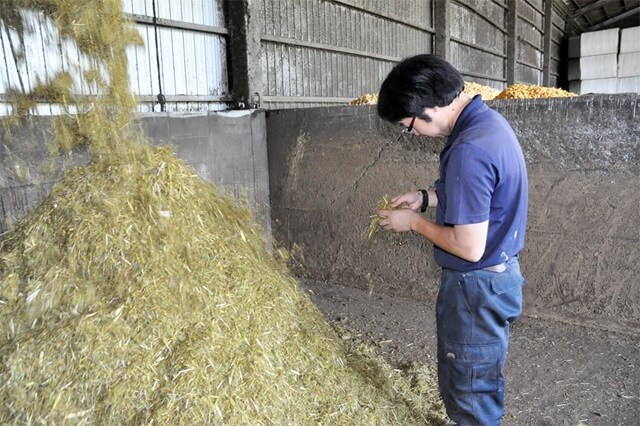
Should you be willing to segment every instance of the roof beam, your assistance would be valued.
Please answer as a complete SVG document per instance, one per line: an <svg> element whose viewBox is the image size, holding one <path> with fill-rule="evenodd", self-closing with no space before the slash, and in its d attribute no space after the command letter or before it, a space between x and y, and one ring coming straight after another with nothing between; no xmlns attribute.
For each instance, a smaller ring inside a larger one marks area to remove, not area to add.
<svg viewBox="0 0 640 426"><path fill-rule="evenodd" d="M581 16L591 11L599 8L604 6L607 3L611 1L609 0L598 0L594 2L586 5L577 9L573 14L574 18L575 17Z"/></svg>
<svg viewBox="0 0 640 426"><path fill-rule="evenodd" d="M633 15L634 14L640 14L640 6L636 6L628 11L606 20L599 23L588 28L586 31L592 31L597 30L605 26L609 25Z"/></svg>

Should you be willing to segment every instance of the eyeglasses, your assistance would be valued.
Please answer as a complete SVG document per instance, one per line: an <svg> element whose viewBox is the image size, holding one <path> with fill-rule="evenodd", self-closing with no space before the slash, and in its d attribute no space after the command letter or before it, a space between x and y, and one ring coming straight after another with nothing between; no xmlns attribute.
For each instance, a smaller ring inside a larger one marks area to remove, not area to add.
<svg viewBox="0 0 640 426"><path fill-rule="evenodd" d="M403 132L406 133L411 134L413 131L414 124L416 119L416 116L414 116L411 121L409 126L405 129L403 129Z"/></svg>
<svg viewBox="0 0 640 426"><path fill-rule="evenodd" d="M414 116L411 121L408 127L402 130L402 131L397 140L398 142L404 137L413 133L413 128L415 123L416 117L417 116Z"/></svg>

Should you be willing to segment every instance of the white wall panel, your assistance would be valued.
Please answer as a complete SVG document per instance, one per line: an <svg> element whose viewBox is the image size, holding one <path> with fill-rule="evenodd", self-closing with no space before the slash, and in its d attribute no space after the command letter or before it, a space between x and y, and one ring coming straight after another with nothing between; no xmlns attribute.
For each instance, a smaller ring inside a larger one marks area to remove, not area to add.
<svg viewBox="0 0 640 426"><path fill-rule="evenodd" d="M166 110L219 110L228 108L229 92L226 45L226 33L222 8L222 0L155 0L155 11L158 18L169 20L157 26L153 26L154 0L123 0L123 10L136 21L135 25L144 42L144 46L131 46L127 49L128 75L132 92L140 97L140 111L160 111L157 99L161 84L163 93L167 99ZM25 61L15 61L12 54L20 50L18 34L0 25L0 46L4 65L0 66L0 102L6 102L6 94L12 89L27 93L33 90L38 81L48 82L60 71L67 71L71 73L74 83L73 92L79 94L96 94L96 85L89 87L79 75L92 64L81 54L73 41L62 39L53 23L42 14L24 12L27 30L25 36L24 51ZM35 114L47 114L48 107L37 106ZM0 114L6 115L11 107L0 108ZM156 52L156 30L158 47ZM158 58L161 64L158 72Z"/></svg>
<svg viewBox="0 0 640 426"><path fill-rule="evenodd" d="M71 92L80 95L98 94L96 84L88 84L81 76L87 70L100 67L85 55L81 53L75 41L61 38L60 34L50 18L33 11L22 11L25 28L22 43L18 33L0 22L0 47L2 51L3 64L0 73L0 102L8 102L7 94L14 91L20 93L30 94L39 84L45 84L63 72L68 72L72 78ZM41 102L32 113L37 114L49 114L60 109ZM5 107L2 111L7 112L11 107ZM106 78L106 72L102 76Z"/></svg>

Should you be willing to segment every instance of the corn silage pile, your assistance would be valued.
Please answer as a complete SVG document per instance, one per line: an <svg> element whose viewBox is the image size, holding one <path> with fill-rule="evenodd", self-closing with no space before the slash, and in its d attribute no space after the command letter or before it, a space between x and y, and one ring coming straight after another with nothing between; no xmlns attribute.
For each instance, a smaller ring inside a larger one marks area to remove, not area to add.
<svg viewBox="0 0 640 426"><path fill-rule="evenodd" d="M558 88L524 84L520 83L514 84L501 91L497 89L473 82L465 81L463 92L471 97L480 94L484 100L519 99L541 98L562 97L572 97L577 95L571 92ZM350 102L350 105L368 105L377 104L378 100L378 93L373 93L364 95Z"/></svg>
<svg viewBox="0 0 640 426"><path fill-rule="evenodd" d="M102 79L97 71L84 73L100 87L99 96L81 96L73 106L66 103L74 98L69 84L62 84L51 99L71 112L54 120L51 132L54 151L67 150L79 144L86 144L93 160L86 166L67 169L46 200L0 237L0 424L332 424L440 424L445 418L430 366L417 366L404 373L389 366L370 347L333 330L287 270L283 255L276 258L270 251L248 205L220 192L174 156L169 148L152 148L129 124L133 97L127 91L125 51L128 42L138 39L122 20L121 1L11 0L0 16L12 28L23 28L19 13L6 13L20 7L37 8L57 24L62 35L77 39L80 50L95 57L110 76ZM21 121L35 100L30 94L17 94L11 126ZM49 86L70 80L63 72Z"/></svg>
<svg viewBox="0 0 640 426"><path fill-rule="evenodd" d="M560 88L540 86L538 85L529 85L520 83L516 83L506 88L495 97L496 100L505 99L520 99L543 98L566 97L573 97L578 95Z"/></svg>
<svg viewBox="0 0 640 426"><path fill-rule="evenodd" d="M378 94L376 93L369 93L371 94L366 94L359 97L353 100L348 104L352 105L374 105L378 103Z"/></svg>
<svg viewBox="0 0 640 426"><path fill-rule="evenodd" d="M482 95L483 99L488 100L494 99L500 92L499 90L473 82L464 81L464 93L471 97L472 97L478 94ZM360 96L349 103L351 105L374 105L378 103L378 93L371 93Z"/></svg>
<svg viewBox="0 0 640 426"><path fill-rule="evenodd" d="M473 82L465 81L464 86L463 92L470 97L480 94L484 100L493 100L500 92L499 90L494 88L477 83Z"/></svg>

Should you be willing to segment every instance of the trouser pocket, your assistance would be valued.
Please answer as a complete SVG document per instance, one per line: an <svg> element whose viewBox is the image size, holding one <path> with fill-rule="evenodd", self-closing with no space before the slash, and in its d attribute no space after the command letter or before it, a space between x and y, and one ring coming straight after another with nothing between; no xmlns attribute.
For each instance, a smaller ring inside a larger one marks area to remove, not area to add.
<svg viewBox="0 0 640 426"><path fill-rule="evenodd" d="M492 274L489 279L490 287L493 295L491 299L492 304L492 308L497 316L506 324L512 323L518 319L522 311L522 287L525 280L518 269L516 270L510 270L501 274Z"/></svg>
<svg viewBox="0 0 640 426"><path fill-rule="evenodd" d="M446 388L453 390L458 393L495 392L500 389L501 373L502 346L500 342L485 344L462 344L444 341L441 346L439 356L439 361L446 371L444 378Z"/></svg>
<svg viewBox="0 0 640 426"><path fill-rule="evenodd" d="M462 344L451 342L441 342L438 357L438 378L442 398L450 418L460 425L498 425L503 412L504 402L504 382L502 371L506 354L500 342L484 344Z"/></svg>

